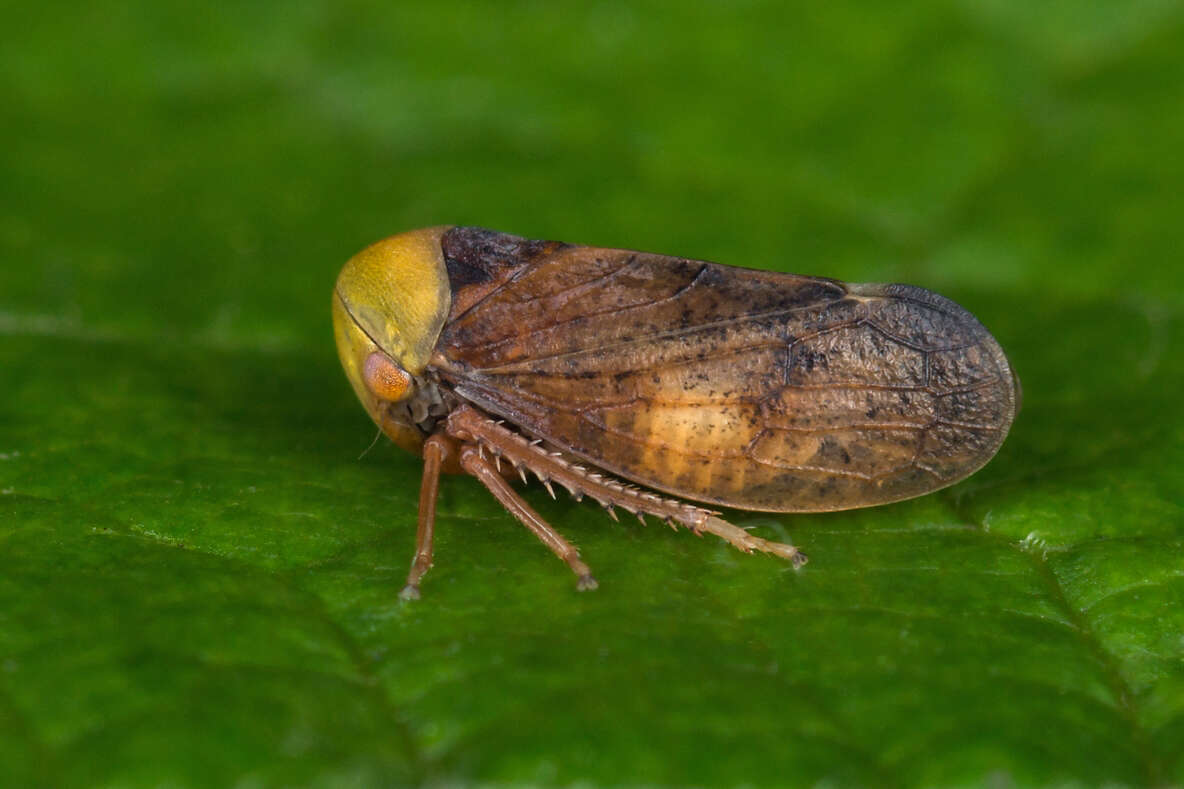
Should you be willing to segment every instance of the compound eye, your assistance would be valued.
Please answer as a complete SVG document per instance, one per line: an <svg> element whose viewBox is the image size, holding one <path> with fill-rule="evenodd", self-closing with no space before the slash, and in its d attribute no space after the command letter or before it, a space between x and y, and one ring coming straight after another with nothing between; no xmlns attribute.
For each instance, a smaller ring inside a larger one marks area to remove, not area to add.
<svg viewBox="0 0 1184 789"><path fill-rule="evenodd" d="M409 393L412 382L411 376L385 354L380 352L371 352L365 361L363 374L366 387L379 399L393 402L401 400Z"/></svg>

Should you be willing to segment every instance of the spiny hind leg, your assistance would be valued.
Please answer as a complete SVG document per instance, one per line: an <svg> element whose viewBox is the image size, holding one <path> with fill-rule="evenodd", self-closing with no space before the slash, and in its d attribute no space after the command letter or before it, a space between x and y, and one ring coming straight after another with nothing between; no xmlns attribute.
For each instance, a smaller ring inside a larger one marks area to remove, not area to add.
<svg viewBox="0 0 1184 789"><path fill-rule="evenodd" d="M678 523L698 534L705 532L715 534L746 553L757 550L775 555L790 561L798 569L808 560L796 547L759 538L717 517L711 512L689 504L635 488L612 478L583 468L555 452L551 452L511 431L470 406L463 405L448 416L446 431L462 442L484 446L495 458L507 460L525 476L524 468L539 476L553 497L552 481L564 487L578 499L586 495L598 500L615 519L612 507L617 506L637 515L651 515L672 524Z"/></svg>
<svg viewBox="0 0 1184 789"><path fill-rule="evenodd" d="M467 472L478 479L502 504L512 514L557 556L566 563L577 577L577 588L581 590L595 589L598 585L589 568L579 557L578 550L552 527L522 499L515 493L493 464L486 459L477 445L464 445L460 452L460 465Z"/></svg>
<svg viewBox="0 0 1184 789"><path fill-rule="evenodd" d="M750 553L755 550L775 555L790 561L795 569L804 565L809 559L798 548L792 545L765 540L713 515L708 515L705 519L693 525L688 524L694 531L715 534L746 553Z"/></svg>

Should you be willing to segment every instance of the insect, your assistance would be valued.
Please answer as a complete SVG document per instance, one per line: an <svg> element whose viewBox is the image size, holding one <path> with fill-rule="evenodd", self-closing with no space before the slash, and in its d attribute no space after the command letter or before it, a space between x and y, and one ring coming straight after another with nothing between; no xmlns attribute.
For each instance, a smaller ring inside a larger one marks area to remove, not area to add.
<svg viewBox="0 0 1184 789"><path fill-rule="evenodd" d="M416 553L401 598L415 599L432 559L436 495L441 471L473 475L577 575L580 590L598 585L576 549L517 494L507 480L534 474L554 497L554 485L600 502L615 519L614 507L722 538L744 552L765 551L800 567L807 559L795 546L765 540L723 520L711 507L777 512L819 512L876 505L910 498L953 484L983 466L999 449L1020 406L1020 385L998 343L970 313L944 297L909 285L849 284L830 279L752 270L669 256L534 240L474 227L441 226L408 232L374 243L348 261L337 279L332 306L338 354L353 388L370 416L396 444L423 456Z"/></svg>

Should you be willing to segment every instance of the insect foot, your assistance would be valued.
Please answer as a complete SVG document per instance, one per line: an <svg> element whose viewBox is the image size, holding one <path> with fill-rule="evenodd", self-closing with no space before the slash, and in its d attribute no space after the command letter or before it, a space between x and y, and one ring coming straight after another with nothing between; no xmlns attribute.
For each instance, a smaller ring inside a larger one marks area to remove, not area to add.
<svg viewBox="0 0 1184 789"><path fill-rule="evenodd" d="M719 536L746 553L750 553L754 550L772 554L790 561L795 569L799 569L807 563L808 557L793 545L768 541L750 534L744 530L715 516L709 516L697 527L701 531Z"/></svg>

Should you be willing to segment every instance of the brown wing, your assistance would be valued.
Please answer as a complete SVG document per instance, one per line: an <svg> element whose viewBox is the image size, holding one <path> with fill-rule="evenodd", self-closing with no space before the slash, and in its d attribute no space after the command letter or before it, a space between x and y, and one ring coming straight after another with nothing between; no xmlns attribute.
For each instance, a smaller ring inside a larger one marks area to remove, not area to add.
<svg viewBox="0 0 1184 789"><path fill-rule="evenodd" d="M943 297L915 287L896 285L849 285L831 280L750 270L660 255L531 241L473 228L454 228L442 241L454 293L452 313L439 340L433 365L441 379L461 397L608 472L681 497L738 508L774 511L823 511L872 505L916 496L953 483L982 466L997 451L1017 411L1017 385L1001 348L972 315Z"/></svg>

